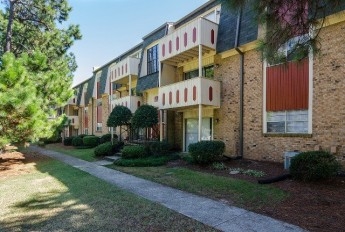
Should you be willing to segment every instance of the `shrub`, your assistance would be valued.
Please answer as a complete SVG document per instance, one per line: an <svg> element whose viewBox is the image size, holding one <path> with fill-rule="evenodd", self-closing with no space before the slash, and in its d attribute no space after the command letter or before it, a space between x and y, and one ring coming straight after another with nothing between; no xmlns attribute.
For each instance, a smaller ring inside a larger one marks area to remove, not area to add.
<svg viewBox="0 0 345 232"><path fill-rule="evenodd" d="M166 141L155 141L157 142L153 142L149 143L150 152L154 155L157 156L165 155L170 153L172 148L171 144L170 144Z"/></svg>
<svg viewBox="0 0 345 232"><path fill-rule="evenodd" d="M95 156L99 157L102 156L111 155L112 153L112 146L111 142L107 142L102 144L101 144L96 147L94 151Z"/></svg>
<svg viewBox="0 0 345 232"><path fill-rule="evenodd" d="M225 145L224 142L220 141L201 141L196 143L188 145L189 152L196 163L204 164L211 163L215 161L221 157L225 149Z"/></svg>
<svg viewBox="0 0 345 232"><path fill-rule="evenodd" d="M101 136L100 139L100 144L107 143L105 142L110 142L111 140L111 134L105 134Z"/></svg>
<svg viewBox="0 0 345 232"><path fill-rule="evenodd" d="M139 145L135 146L125 146L122 150L122 158L127 159L140 158L147 157L149 155L145 146Z"/></svg>
<svg viewBox="0 0 345 232"><path fill-rule="evenodd" d="M341 166L334 156L327 152L323 151L310 151L308 152L303 152L297 155L291 159L290 172L293 178L300 180L307 181L314 181L328 179L335 176L339 170L340 170Z"/></svg>
<svg viewBox="0 0 345 232"><path fill-rule="evenodd" d="M78 137L83 138L88 135L85 134L81 134L76 137Z"/></svg>
<svg viewBox="0 0 345 232"><path fill-rule="evenodd" d="M72 141L74 137L75 136L70 136L72 137L67 137L63 140L63 144L66 146L72 146Z"/></svg>
<svg viewBox="0 0 345 232"><path fill-rule="evenodd" d="M83 143L83 138L79 136L75 137L72 139L72 145L76 147L77 147L85 145Z"/></svg>
<svg viewBox="0 0 345 232"><path fill-rule="evenodd" d="M120 141L115 141L112 146L112 152L115 153L119 152L123 147L124 146L124 142Z"/></svg>
<svg viewBox="0 0 345 232"><path fill-rule="evenodd" d="M99 137L91 135L92 136L85 136L83 139L83 141L84 145L92 148L93 147L97 147L95 146L99 145Z"/></svg>

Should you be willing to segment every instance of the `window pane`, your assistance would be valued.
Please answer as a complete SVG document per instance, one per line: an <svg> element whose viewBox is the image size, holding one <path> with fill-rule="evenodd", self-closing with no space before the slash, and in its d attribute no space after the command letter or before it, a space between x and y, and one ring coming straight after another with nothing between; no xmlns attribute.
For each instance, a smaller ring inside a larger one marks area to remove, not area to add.
<svg viewBox="0 0 345 232"><path fill-rule="evenodd" d="M270 122L278 122L285 121L286 116L286 112L285 111L281 111L279 112L267 112L267 121Z"/></svg>
<svg viewBox="0 0 345 232"><path fill-rule="evenodd" d="M267 125L267 132L284 133L285 133L285 123L283 122L268 122Z"/></svg>
<svg viewBox="0 0 345 232"><path fill-rule="evenodd" d="M308 111L304 110L305 111L288 111L287 114L287 121L308 121Z"/></svg>
<svg viewBox="0 0 345 232"><path fill-rule="evenodd" d="M288 122L287 125L287 133L307 133L308 131L308 123L306 122Z"/></svg>

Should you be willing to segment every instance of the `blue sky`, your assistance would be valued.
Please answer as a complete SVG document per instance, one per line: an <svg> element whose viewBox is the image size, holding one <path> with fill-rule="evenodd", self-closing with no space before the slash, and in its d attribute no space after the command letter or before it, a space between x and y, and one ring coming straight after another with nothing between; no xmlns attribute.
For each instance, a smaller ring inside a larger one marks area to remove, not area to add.
<svg viewBox="0 0 345 232"><path fill-rule="evenodd" d="M69 17L68 23L79 24L84 39L76 41L70 51L75 54L78 68L74 75L73 86L87 79L92 76L92 68L103 65L119 55L133 47L142 41L141 39L152 31L166 22L172 22L176 21L208 1L209 0L106 0L68 0L73 9Z"/></svg>

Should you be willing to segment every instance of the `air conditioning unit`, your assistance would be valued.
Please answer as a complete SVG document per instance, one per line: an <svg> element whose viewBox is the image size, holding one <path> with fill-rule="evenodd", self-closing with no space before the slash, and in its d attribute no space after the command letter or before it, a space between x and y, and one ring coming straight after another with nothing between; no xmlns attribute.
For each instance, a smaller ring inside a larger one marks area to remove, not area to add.
<svg viewBox="0 0 345 232"><path fill-rule="evenodd" d="M284 153L284 169L289 169L291 162L291 160L292 158L300 153L299 151L287 151L285 152Z"/></svg>

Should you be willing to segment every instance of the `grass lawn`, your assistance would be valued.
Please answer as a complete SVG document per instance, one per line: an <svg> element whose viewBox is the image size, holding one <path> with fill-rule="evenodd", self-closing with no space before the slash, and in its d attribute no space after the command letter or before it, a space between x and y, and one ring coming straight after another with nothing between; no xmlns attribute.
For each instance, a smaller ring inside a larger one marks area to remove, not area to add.
<svg viewBox="0 0 345 232"><path fill-rule="evenodd" d="M279 189L270 186L251 183L246 181L199 172L187 169L188 168L168 168L163 166L161 167L142 167L138 168L132 167L121 167L113 165L108 166L108 167L143 178L147 179L182 190L212 198L225 200L235 205L249 209L256 209L268 204L276 204L283 200L287 197L287 193Z"/></svg>
<svg viewBox="0 0 345 232"><path fill-rule="evenodd" d="M94 155L94 148L80 149L75 148L71 146L64 146L60 144L49 144L44 147L47 149L48 149L60 152L83 160L91 162L99 160Z"/></svg>
<svg viewBox="0 0 345 232"><path fill-rule="evenodd" d="M35 160L24 164L20 175L16 172L12 175L0 176L0 231L216 231L211 228L177 213L157 204L153 203L117 188L86 173L54 160L40 158L34 155Z"/></svg>

